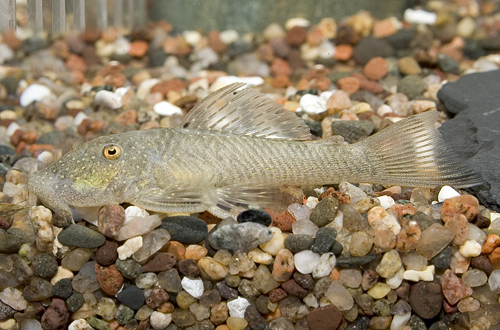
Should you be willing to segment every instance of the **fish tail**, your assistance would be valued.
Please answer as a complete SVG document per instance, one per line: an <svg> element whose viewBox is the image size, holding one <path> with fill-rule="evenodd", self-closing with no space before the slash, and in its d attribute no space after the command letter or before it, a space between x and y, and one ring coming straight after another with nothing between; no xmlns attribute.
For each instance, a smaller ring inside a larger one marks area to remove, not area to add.
<svg viewBox="0 0 500 330"><path fill-rule="evenodd" d="M359 145L365 155L370 166L371 181L379 183L419 187L434 187L440 185L449 185L459 188L474 186L484 182L481 177L470 168L465 160L453 153L446 145L435 125L438 118L438 111L430 111L409 117L394 124L374 135L360 142Z"/></svg>

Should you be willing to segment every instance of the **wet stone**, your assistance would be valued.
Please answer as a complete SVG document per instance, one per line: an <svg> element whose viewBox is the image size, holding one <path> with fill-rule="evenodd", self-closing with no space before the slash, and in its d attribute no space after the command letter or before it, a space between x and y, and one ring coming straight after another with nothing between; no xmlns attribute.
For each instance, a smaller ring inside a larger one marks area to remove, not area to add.
<svg viewBox="0 0 500 330"><path fill-rule="evenodd" d="M168 270L174 267L177 261L175 257L172 253L164 252L158 252L154 257L143 266L143 272L159 272L163 271Z"/></svg>
<svg viewBox="0 0 500 330"><path fill-rule="evenodd" d="M371 235L364 231L358 231L360 232L355 232L352 236L349 246L349 251L352 256L357 257L361 257L367 255L370 251L373 245L373 240Z"/></svg>
<svg viewBox="0 0 500 330"><path fill-rule="evenodd" d="M424 319L429 319L434 317L439 314L441 308L443 296L441 291L441 287L439 283L435 282L419 282L412 286L410 293L409 300L411 306L414 312L420 317Z"/></svg>
<svg viewBox="0 0 500 330"><path fill-rule="evenodd" d="M312 211L310 215L310 219L313 223L319 227L324 226L333 221L336 216L339 209L339 203L337 199L332 197L326 197L321 200Z"/></svg>
<svg viewBox="0 0 500 330"><path fill-rule="evenodd" d="M170 234L172 241L177 241L184 244L193 244L198 243L205 239L208 235L208 231L206 223L202 220L198 218L187 216L174 216L172 217L167 217L162 219L162 223L160 228L167 230Z"/></svg>
<svg viewBox="0 0 500 330"><path fill-rule="evenodd" d="M58 265L56 260L54 256L46 253L39 253L34 257L31 265L36 275L45 278L50 278L54 276L57 271Z"/></svg>
<svg viewBox="0 0 500 330"><path fill-rule="evenodd" d="M57 297L59 297L63 299L67 299L73 292L72 284L71 283L71 279L65 278L60 280L56 283L55 284L52 289L52 294Z"/></svg>
<svg viewBox="0 0 500 330"><path fill-rule="evenodd" d="M253 209L249 209L244 211L239 214L238 215L236 220L240 223L251 222L258 223L262 225L267 227L268 226L272 223L272 219L270 215L266 212L262 210Z"/></svg>
<svg viewBox="0 0 500 330"><path fill-rule="evenodd" d="M285 244L285 248L289 250L294 253L297 253L306 250L310 249L314 242L314 238L310 235L306 234L293 234L286 237L284 244Z"/></svg>
<svg viewBox="0 0 500 330"><path fill-rule="evenodd" d="M52 284L46 280L38 277L33 277L30 281L29 285L23 288L23 294L24 298L28 301L41 301L48 298L52 296L52 292L53 288Z"/></svg>
<svg viewBox="0 0 500 330"><path fill-rule="evenodd" d="M337 235L337 231L333 228L329 227L322 227L316 232L316 236L313 244L311 248L313 252L322 254L328 252L332 247L334 242Z"/></svg>
<svg viewBox="0 0 500 330"><path fill-rule="evenodd" d="M247 252L272 239L274 233L270 229L257 223L249 222L244 223L232 224L218 227L208 238L211 246L217 250L224 249L233 252L238 251Z"/></svg>
<svg viewBox="0 0 500 330"><path fill-rule="evenodd" d="M422 232L420 240L417 244L416 251L420 254L427 258L428 260L434 257L440 252L449 244L453 241L454 235L451 231L441 225L437 224L434 224Z"/></svg>
<svg viewBox="0 0 500 330"><path fill-rule="evenodd" d="M70 319L70 315L68 309L64 300L54 298L49 306L43 315L41 319L41 324L43 329L48 330L61 330L66 328L69 323Z"/></svg>
<svg viewBox="0 0 500 330"><path fill-rule="evenodd" d="M74 312L76 311L83 305L84 301L83 296L81 293L75 292L66 299L66 301L67 307L70 312Z"/></svg>
<svg viewBox="0 0 500 330"><path fill-rule="evenodd" d="M116 268L123 276L124 277L128 279L134 279L141 275L143 271L142 266L134 260L133 259L129 259L123 260L117 259L115 264Z"/></svg>
<svg viewBox="0 0 500 330"><path fill-rule="evenodd" d="M98 263L103 266L109 266L113 264L116 260L118 257L118 253L117 251L118 245L116 242L110 241L106 241L104 245L97 249L95 255L97 263Z"/></svg>
<svg viewBox="0 0 500 330"><path fill-rule="evenodd" d="M126 287L120 292L116 296L119 301L132 309L137 310L145 304L144 292L134 285L129 285L131 286Z"/></svg>
<svg viewBox="0 0 500 330"><path fill-rule="evenodd" d="M342 320L342 314L339 309L332 305L328 305L323 307L315 309L310 312L307 317L307 323L310 329L325 330L336 330L339 326Z"/></svg>
<svg viewBox="0 0 500 330"><path fill-rule="evenodd" d="M95 328L97 330L110 330L109 323L103 320L93 316L91 316L87 318L87 321L91 327Z"/></svg>
<svg viewBox="0 0 500 330"><path fill-rule="evenodd" d="M75 224L70 226L66 228L58 235L58 239L63 245L79 247L88 248L94 248L102 246L106 241L105 237L101 234L87 227Z"/></svg>
<svg viewBox="0 0 500 330"><path fill-rule="evenodd" d="M377 254L370 254L360 257L341 257L337 258L336 263L336 267L343 268L355 268L369 263L377 258Z"/></svg>
<svg viewBox="0 0 500 330"><path fill-rule="evenodd" d="M326 297L332 302L332 304L342 311L346 311L351 309L354 305L354 301L351 295L347 289L338 281L333 281L329 287L326 293Z"/></svg>
<svg viewBox="0 0 500 330"><path fill-rule="evenodd" d="M311 275L309 274L302 274L298 272L295 272L293 275L294 280L302 287L305 289L309 290L313 288L315 283L315 282Z"/></svg>

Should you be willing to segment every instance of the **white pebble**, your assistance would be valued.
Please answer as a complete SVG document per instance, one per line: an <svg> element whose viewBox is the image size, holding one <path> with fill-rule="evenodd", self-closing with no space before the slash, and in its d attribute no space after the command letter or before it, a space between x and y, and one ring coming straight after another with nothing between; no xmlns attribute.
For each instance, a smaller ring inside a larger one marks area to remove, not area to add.
<svg viewBox="0 0 500 330"><path fill-rule="evenodd" d="M143 289L150 289L154 286L155 286L158 280L158 276L154 273L150 272L146 273L144 273L140 275L135 279L135 283L138 288Z"/></svg>
<svg viewBox="0 0 500 330"><path fill-rule="evenodd" d="M45 164L49 164L53 163L55 159L53 154L51 152L47 151L43 151L37 158L37 160Z"/></svg>
<svg viewBox="0 0 500 330"><path fill-rule="evenodd" d="M162 116L171 116L175 114L183 115L182 109L169 102L165 101L161 101L157 103L153 106L153 108L154 112Z"/></svg>
<svg viewBox="0 0 500 330"><path fill-rule="evenodd" d="M449 186L443 186L440 191L438 195L438 202L442 202L447 199L450 198L460 196L460 192L459 194L456 190Z"/></svg>
<svg viewBox="0 0 500 330"><path fill-rule="evenodd" d="M284 243L285 237L284 237L282 232L279 228L275 227L270 227L272 228L268 228L273 232L273 237L269 241L265 243L260 245L260 247L263 251L272 255L275 256L278 252L279 251L284 248Z"/></svg>
<svg viewBox="0 0 500 330"><path fill-rule="evenodd" d="M481 244L473 240L467 240L464 244L459 247L459 251L462 256L465 257L476 257L480 255L481 253Z"/></svg>
<svg viewBox="0 0 500 330"><path fill-rule="evenodd" d="M21 128L16 122L11 122L7 128L6 132L6 136L10 138L15 132L16 131Z"/></svg>
<svg viewBox="0 0 500 330"><path fill-rule="evenodd" d="M411 316L411 312L409 312L403 315L394 315L393 319L391 323L390 330L400 330L406 325L409 320Z"/></svg>
<svg viewBox="0 0 500 330"><path fill-rule="evenodd" d="M172 314L170 313L162 313L157 311L153 311L150 317L150 323L152 328L155 329L163 329L167 328L170 324L172 320Z"/></svg>
<svg viewBox="0 0 500 330"><path fill-rule="evenodd" d="M68 330L93 330L93 329L88 322L84 319L78 319L74 321L68 326Z"/></svg>
<svg viewBox="0 0 500 330"><path fill-rule="evenodd" d="M229 312L230 316L233 317L244 318L244 314L246 309L250 304L248 300L244 298L240 297L238 297L238 298L228 302L227 305Z"/></svg>
<svg viewBox="0 0 500 330"><path fill-rule="evenodd" d="M74 273L70 270L64 267L60 266L59 265L56 273L50 280L51 284L54 285L60 280L66 278L71 279L74 277Z"/></svg>
<svg viewBox="0 0 500 330"><path fill-rule="evenodd" d="M310 292L303 300L303 301L308 307L317 308L319 307L319 304L317 299L314 295L314 293Z"/></svg>
<svg viewBox="0 0 500 330"><path fill-rule="evenodd" d="M307 198L306 203L306 207L307 205L310 209L314 209L319 202L318 198L316 197L311 196Z"/></svg>
<svg viewBox="0 0 500 330"><path fill-rule="evenodd" d="M389 196L385 195L381 196L379 196L378 199L380 203L380 206L386 210L391 207L391 206L395 204L395 202L393 198Z"/></svg>
<svg viewBox="0 0 500 330"><path fill-rule="evenodd" d="M22 93L19 99L19 104L23 107L25 107L36 101L40 101L51 94L51 92L49 88L45 86L37 84L33 84L29 86L28 86Z"/></svg>
<svg viewBox="0 0 500 330"><path fill-rule="evenodd" d="M122 97L130 90L130 87L119 87L121 88L117 88L114 93L119 96Z"/></svg>
<svg viewBox="0 0 500 330"><path fill-rule="evenodd" d="M83 120L87 119L89 117L82 111L80 111L75 117L73 121L73 125L76 127L77 127L81 124Z"/></svg>
<svg viewBox="0 0 500 330"><path fill-rule="evenodd" d="M125 241L125 243L117 249L118 255L120 260L124 260L126 259L141 248L143 244L143 240L141 235L137 237L131 238Z"/></svg>
<svg viewBox="0 0 500 330"><path fill-rule="evenodd" d="M310 26L310 21L304 18L300 17L295 17L297 18L292 18L287 20L285 24L285 28L288 30L292 29L293 27L297 26L301 27L306 28Z"/></svg>
<svg viewBox="0 0 500 330"><path fill-rule="evenodd" d="M21 326L21 330L43 330L43 329L40 322L38 320L34 319L26 319L22 320L21 318L20 324Z"/></svg>
<svg viewBox="0 0 500 330"><path fill-rule="evenodd" d="M315 225L312 221L308 220L296 220L292 225L292 230L293 234L305 234L310 235L314 237L319 229L319 227Z"/></svg>
<svg viewBox="0 0 500 330"><path fill-rule="evenodd" d="M321 98L318 96L310 94L304 94L306 95L302 96L299 103L302 110L307 113L310 114L319 114L323 113L327 111L326 105L326 101Z"/></svg>
<svg viewBox="0 0 500 330"><path fill-rule="evenodd" d="M393 109L388 105L384 104L377 108L376 112L378 116L382 117L387 114L392 113L393 113Z"/></svg>
<svg viewBox="0 0 500 330"><path fill-rule="evenodd" d="M294 261L295 267L300 273L304 274L308 274L312 273L314 269L318 266L320 259L320 254L312 252L311 250L304 250L294 255Z"/></svg>
<svg viewBox="0 0 500 330"><path fill-rule="evenodd" d="M400 267L396 274L393 277L389 278L386 279L386 284L392 289L397 289L401 284L403 280L403 275L405 270L404 267Z"/></svg>
<svg viewBox="0 0 500 330"><path fill-rule="evenodd" d="M193 30L187 30L183 32L183 36L186 41L189 45L193 47L197 45L201 39L202 37L201 33L199 31Z"/></svg>
<svg viewBox="0 0 500 330"><path fill-rule="evenodd" d="M12 110L2 110L4 111L0 112L0 119L5 120L17 120L17 113Z"/></svg>
<svg viewBox="0 0 500 330"><path fill-rule="evenodd" d="M139 217L144 218L149 216L149 213L144 209L140 207L136 206L130 206L125 209L125 217L124 224L125 224L130 221L137 217Z"/></svg>
<svg viewBox="0 0 500 330"><path fill-rule="evenodd" d="M2 64L6 61L10 60L14 57L14 53L11 48L6 45L7 44L2 43L1 45L0 43L0 64Z"/></svg>
<svg viewBox="0 0 500 330"><path fill-rule="evenodd" d="M273 257L272 255L257 248L248 252L248 255L250 259L254 262L258 264L263 264L268 265L272 263L273 261Z"/></svg>
<svg viewBox="0 0 500 330"><path fill-rule="evenodd" d="M322 58L326 59L331 58L334 56L335 52L336 49L334 44L330 41L328 39L324 39L321 43L319 47L319 57Z"/></svg>
<svg viewBox="0 0 500 330"><path fill-rule="evenodd" d="M23 296L23 294L20 290L13 288L9 287L4 289L4 290L0 292L0 299L4 304L8 305L14 309L18 311L22 311L26 309L28 305L28 303Z"/></svg>
<svg viewBox="0 0 500 330"><path fill-rule="evenodd" d="M58 117L55 122L54 125L57 130L62 131L63 131L72 126L74 119L74 117L67 115L63 115L65 116Z"/></svg>
<svg viewBox="0 0 500 330"><path fill-rule="evenodd" d="M161 82L161 80L156 78L152 78L150 79L146 79L142 81L139 85L137 90L136 95L139 99L144 100L150 92L152 87Z"/></svg>
<svg viewBox="0 0 500 330"><path fill-rule="evenodd" d="M227 45L237 41L239 39L239 35L237 31L235 30L225 30L220 33L219 37L222 42Z"/></svg>
<svg viewBox="0 0 500 330"><path fill-rule="evenodd" d="M199 278L195 279L191 279L186 276L182 279L181 284L184 290L189 293L193 297L198 299L199 298L203 295L204 289L203 281Z"/></svg>
<svg viewBox="0 0 500 330"><path fill-rule="evenodd" d="M247 84L247 86L258 86L263 84L264 83L264 79L260 77L256 76L247 77L227 76L223 76L218 78L217 78L215 82L211 85L210 90L212 92L218 89L233 83L239 82Z"/></svg>
<svg viewBox="0 0 500 330"><path fill-rule="evenodd" d="M404 271L403 275L403 279L416 282L421 281L433 281L434 277L435 270L435 266L433 265L429 265L424 271L408 270Z"/></svg>
<svg viewBox="0 0 500 330"><path fill-rule="evenodd" d="M493 291L495 293L500 294L500 270L494 270L490 275L488 282L489 285L492 292Z"/></svg>
<svg viewBox="0 0 500 330"><path fill-rule="evenodd" d="M389 228L396 236L401 230L401 226L398 221L398 220L389 209L388 215L376 221L376 222L380 221L389 227Z"/></svg>
<svg viewBox="0 0 500 330"><path fill-rule="evenodd" d="M95 95L94 102L95 105L101 105L108 108L113 109L118 109L122 107L121 99L122 97L121 96L109 91L105 90L101 90Z"/></svg>
<svg viewBox="0 0 500 330"><path fill-rule="evenodd" d="M124 37L123 36L119 36L114 43L115 49L115 54L120 55L127 55L131 47L130 41Z"/></svg>
<svg viewBox="0 0 500 330"><path fill-rule="evenodd" d="M415 10L410 8L409 8L405 10L404 15L404 20L408 22L408 23L417 24L428 24L430 25L434 24L437 18L437 14L432 12L425 11L420 9Z"/></svg>
<svg viewBox="0 0 500 330"><path fill-rule="evenodd" d="M313 278L314 278L318 279L329 275L335 266L336 262L336 257L333 253L329 252L330 253L326 253L322 254L319 260L318 264L314 269L312 273Z"/></svg>

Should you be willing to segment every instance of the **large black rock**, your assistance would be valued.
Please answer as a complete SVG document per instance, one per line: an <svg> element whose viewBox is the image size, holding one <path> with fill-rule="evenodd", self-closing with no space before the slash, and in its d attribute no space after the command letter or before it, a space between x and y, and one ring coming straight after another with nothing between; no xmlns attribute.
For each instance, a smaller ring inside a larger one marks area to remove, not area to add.
<svg viewBox="0 0 500 330"><path fill-rule="evenodd" d="M484 180L485 184L470 189L484 205L500 212L500 172L498 168L500 163L500 70L493 71L466 75L455 82L445 84L438 93L439 98L450 113L456 114L454 118L445 122L439 129L446 143L450 146L460 155L469 161L471 167L481 174Z"/></svg>

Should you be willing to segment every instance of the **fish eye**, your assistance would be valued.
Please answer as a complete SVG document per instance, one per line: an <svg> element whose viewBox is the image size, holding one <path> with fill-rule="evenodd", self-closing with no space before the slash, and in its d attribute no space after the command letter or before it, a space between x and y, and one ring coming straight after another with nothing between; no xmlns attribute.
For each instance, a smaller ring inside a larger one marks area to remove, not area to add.
<svg viewBox="0 0 500 330"><path fill-rule="evenodd" d="M120 146L111 144L113 145L108 145L103 148L103 156L108 160L113 161L117 159L121 156L122 151Z"/></svg>

